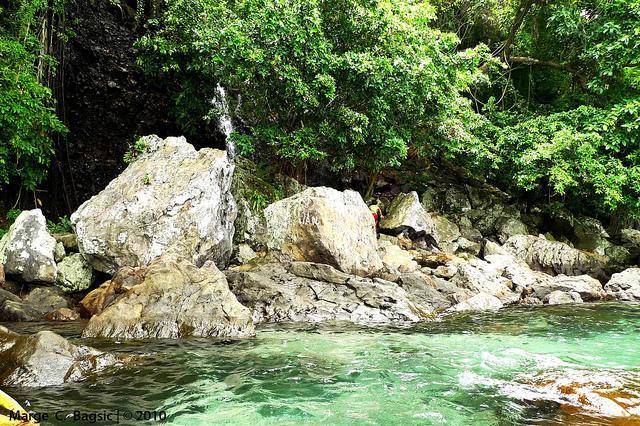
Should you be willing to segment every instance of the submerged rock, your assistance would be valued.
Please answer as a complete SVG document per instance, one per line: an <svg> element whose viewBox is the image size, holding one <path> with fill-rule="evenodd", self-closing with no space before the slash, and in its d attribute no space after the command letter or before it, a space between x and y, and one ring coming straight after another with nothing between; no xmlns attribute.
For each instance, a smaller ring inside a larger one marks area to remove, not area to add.
<svg viewBox="0 0 640 426"><path fill-rule="evenodd" d="M56 241L48 232L45 218L40 209L23 211L16 219L3 239L0 250L4 252L0 256L4 261L5 274L17 276L20 280L27 282L39 282L54 283L57 273L57 268L55 260L55 253Z"/></svg>
<svg viewBox="0 0 640 426"><path fill-rule="evenodd" d="M50 331L42 331L30 336L25 336L14 333L0 326L0 384L4 386L18 386L31 387L54 386L69 382L74 382L84 379L88 376L99 372L120 362L116 357L85 346L77 346L71 343L64 338Z"/></svg>
<svg viewBox="0 0 640 426"><path fill-rule="evenodd" d="M250 337L255 333L249 309L241 305L230 291L225 277L211 261L199 268L186 260L163 256L136 271L141 282L133 286L99 314L92 317L83 333L83 337L105 337L121 339L205 337L236 338Z"/></svg>
<svg viewBox="0 0 640 426"><path fill-rule="evenodd" d="M613 274L609 282L603 287L608 295L616 299L630 301L640 301L640 268L629 268L619 273Z"/></svg>
<svg viewBox="0 0 640 426"><path fill-rule="evenodd" d="M166 253L179 254L199 265L210 259L222 267L227 263L231 255L236 205L230 192L231 180L234 168L224 151L205 148L198 151L183 138L171 137L163 140L155 136L144 138L148 148L101 192L86 202L72 215L71 220L75 227L80 252L99 271L113 273L123 266L141 266Z"/></svg>
<svg viewBox="0 0 640 426"><path fill-rule="evenodd" d="M361 324L400 322L415 322L429 317L429 311L416 305L405 291L394 283L378 279L371 280L343 273L327 265L305 262L293 262L289 264L265 264L248 271L230 270L226 272L230 287L240 302L252 309L255 323L274 322L309 322L344 321Z"/></svg>
<svg viewBox="0 0 640 426"><path fill-rule="evenodd" d="M280 261L308 261L328 264L347 273L363 276L371 276L383 267L377 251L375 224L371 213L359 194L353 191L340 192L330 188L318 187L308 189L300 193L269 205L264 211L265 225L262 241L271 254Z"/></svg>

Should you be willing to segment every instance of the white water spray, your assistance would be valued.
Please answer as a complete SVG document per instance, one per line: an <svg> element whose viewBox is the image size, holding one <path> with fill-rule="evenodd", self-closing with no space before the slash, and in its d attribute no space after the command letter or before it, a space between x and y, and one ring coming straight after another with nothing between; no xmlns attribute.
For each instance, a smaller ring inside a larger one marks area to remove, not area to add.
<svg viewBox="0 0 640 426"><path fill-rule="evenodd" d="M218 129L225 135L225 139L227 154L230 159L233 159L236 155L236 147L232 140L229 138L234 129L230 114L229 113L229 108L225 89L219 84L216 87L216 92L215 96L211 101L212 105L218 110Z"/></svg>

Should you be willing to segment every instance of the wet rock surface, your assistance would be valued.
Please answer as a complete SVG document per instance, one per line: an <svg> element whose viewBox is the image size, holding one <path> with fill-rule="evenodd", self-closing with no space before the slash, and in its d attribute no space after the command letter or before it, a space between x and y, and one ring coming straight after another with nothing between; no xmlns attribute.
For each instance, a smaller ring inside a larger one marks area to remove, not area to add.
<svg viewBox="0 0 640 426"><path fill-rule="evenodd" d="M15 386L32 387L53 386L82 380L107 368L115 365L120 362L115 356L107 354L89 347L75 345L59 335L49 331L42 331L30 336L20 335L0 326L0 383L4 386Z"/></svg>

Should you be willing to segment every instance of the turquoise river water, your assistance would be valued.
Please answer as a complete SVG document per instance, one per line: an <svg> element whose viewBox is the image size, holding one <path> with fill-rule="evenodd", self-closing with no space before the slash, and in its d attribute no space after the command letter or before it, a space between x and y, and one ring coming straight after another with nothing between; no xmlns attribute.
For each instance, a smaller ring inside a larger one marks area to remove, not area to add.
<svg viewBox="0 0 640 426"><path fill-rule="evenodd" d="M41 389L4 389L35 412L131 410L146 410L166 413L166 418L158 423L181 425L372 425L640 425L640 305L604 303L567 306L507 309L496 313L460 314L408 329L364 328L336 324L328 326L286 325L260 327L256 338L237 342L215 342L203 339L120 343L92 340L82 342L111 352L134 357L126 366L113 369L84 382ZM26 333L49 327L77 342L83 324L54 325L50 324L6 324L9 328ZM150 424L154 423L122 420L119 424ZM86 422L54 422L47 424L90 424Z"/></svg>

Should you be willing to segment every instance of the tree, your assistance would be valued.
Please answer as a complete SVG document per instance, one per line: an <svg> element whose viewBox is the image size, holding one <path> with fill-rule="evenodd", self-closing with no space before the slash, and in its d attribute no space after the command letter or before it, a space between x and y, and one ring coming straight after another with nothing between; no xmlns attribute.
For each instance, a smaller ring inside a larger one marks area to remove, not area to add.
<svg viewBox="0 0 640 426"><path fill-rule="evenodd" d="M248 134L234 136L244 154L259 149L262 155L285 161L300 177L310 162L326 164L338 171L365 171L372 183L380 170L400 164L410 146L421 146L429 135L436 134L446 120L452 120L444 111L453 111L465 102L458 96L466 81L463 58L453 53L458 41L455 35L431 28L435 10L427 3L399 0L389 1L341 0L240 0L236 1L204 0L171 0L160 20L151 23L156 29L152 35L142 38L138 44L142 51L141 62L150 73L170 73L181 82L182 91L177 94L178 117L188 124L194 118L216 116L207 113L216 83L243 97L237 111L249 128Z"/></svg>
<svg viewBox="0 0 640 426"><path fill-rule="evenodd" d="M65 132L65 128L55 114L51 90L42 83L55 67L55 59L48 55L41 42L41 38L48 40L47 26L42 24L43 20L49 19L54 11L60 11L63 6L61 2L43 2L34 0L13 4L5 9L0 8L0 185L15 184L33 191L46 175L50 159L54 153L54 145L51 138L52 134Z"/></svg>

